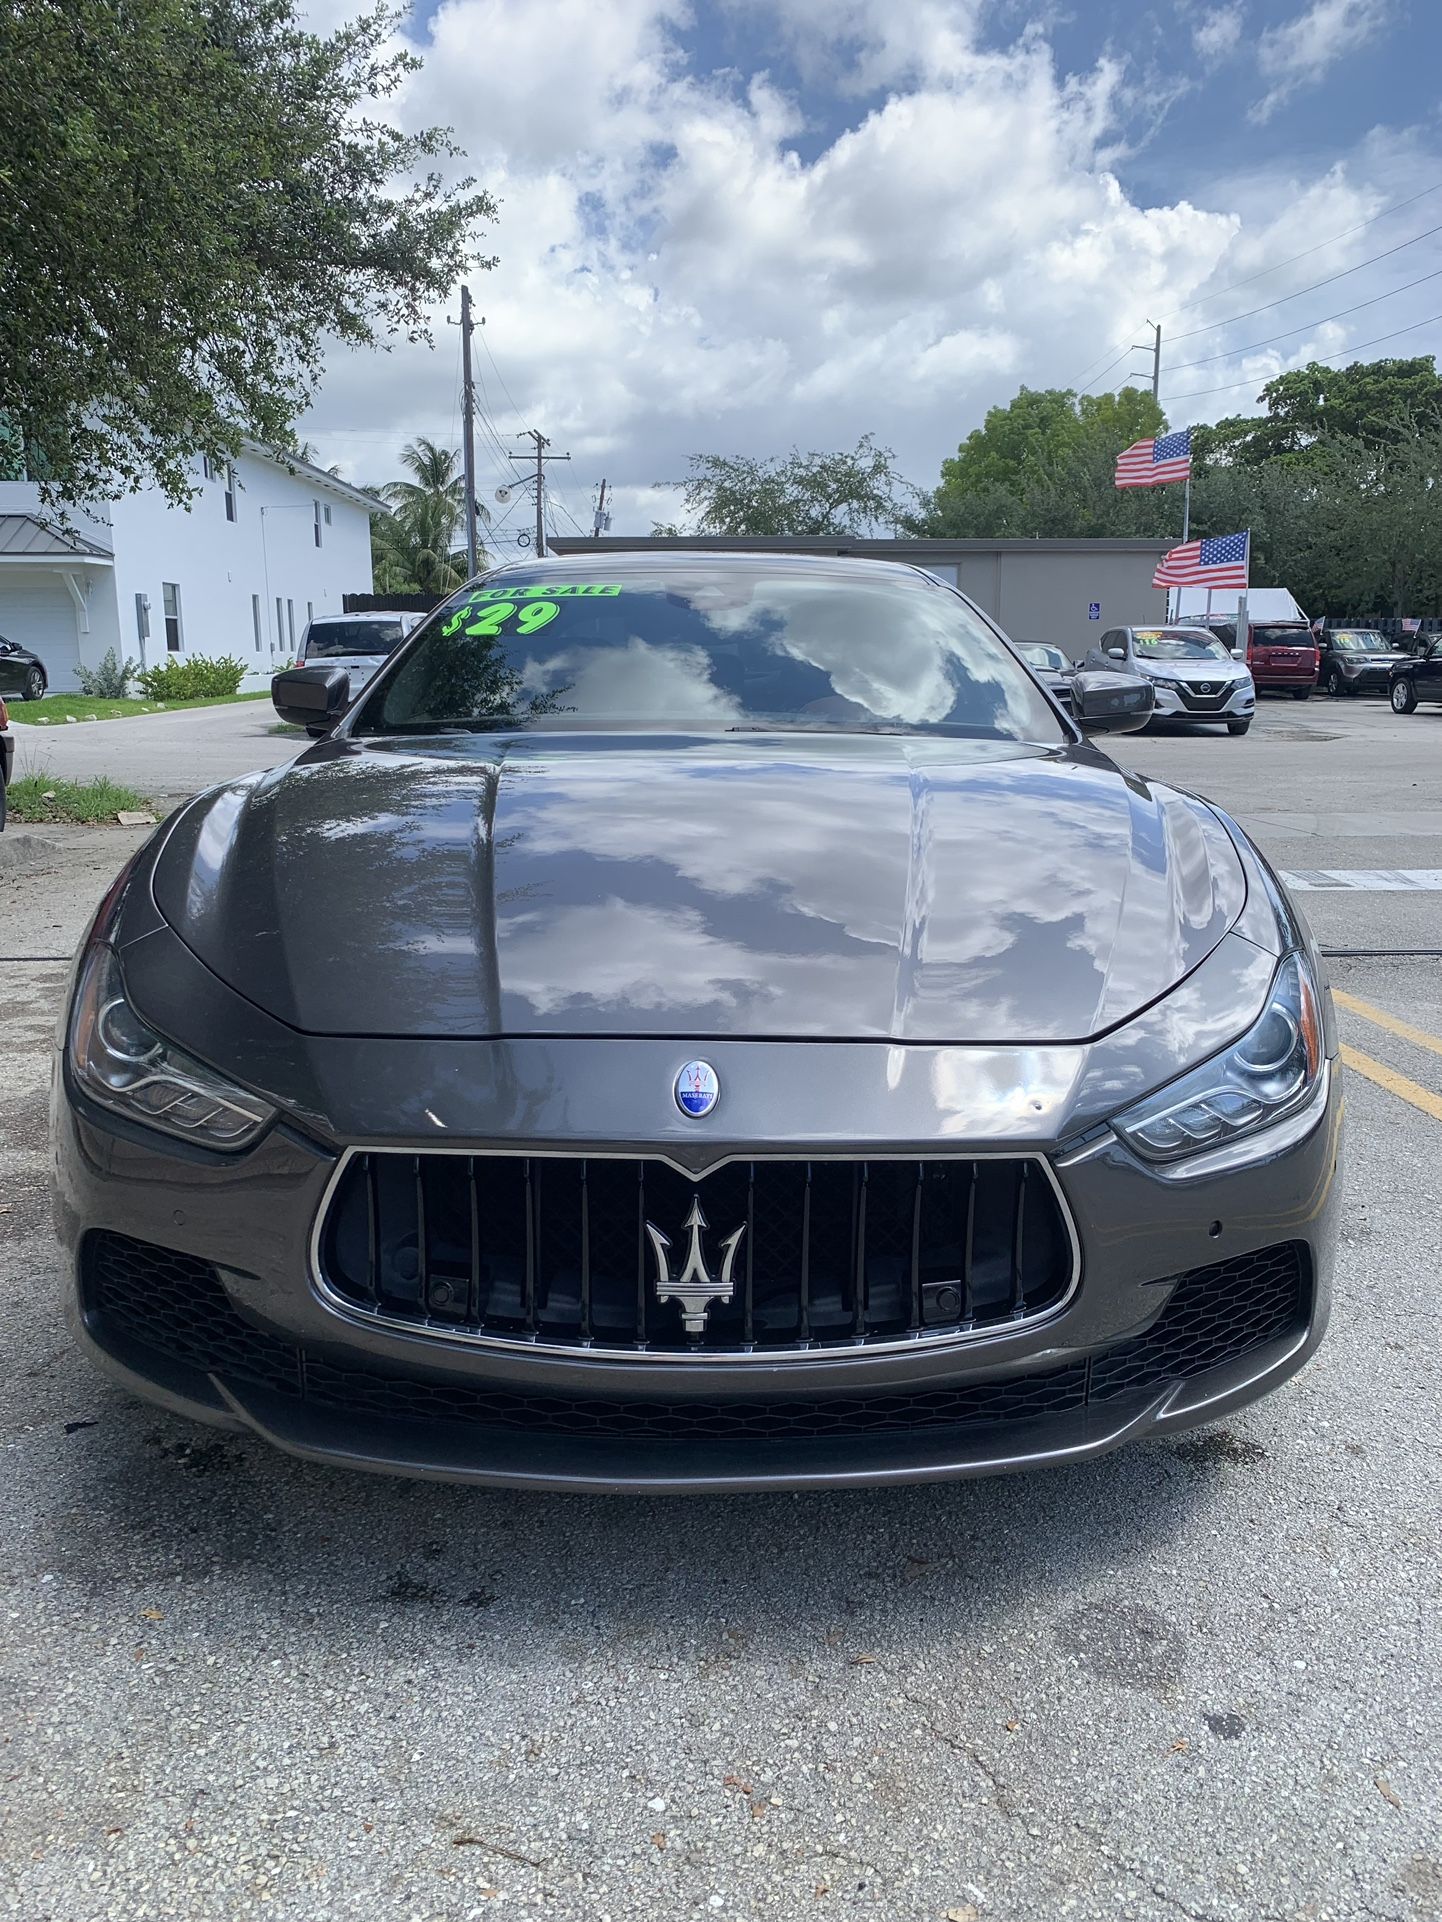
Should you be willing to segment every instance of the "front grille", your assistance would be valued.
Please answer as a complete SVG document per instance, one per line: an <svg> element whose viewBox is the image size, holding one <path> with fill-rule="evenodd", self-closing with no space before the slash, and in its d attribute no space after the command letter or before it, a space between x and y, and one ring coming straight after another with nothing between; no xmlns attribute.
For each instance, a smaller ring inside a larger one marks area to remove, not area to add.
<svg viewBox="0 0 1442 1922"><path fill-rule="evenodd" d="M657 1160L357 1153L347 1163L333 1193L319 1240L321 1277L348 1307L424 1330L510 1342L660 1353L772 1352L991 1330L1052 1311L1066 1296L1074 1273L1073 1251L1057 1192L1035 1160L736 1161L695 1179Z"/></svg>
<svg viewBox="0 0 1442 1922"><path fill-rule="evenodd" d="M1087 1359L1027 1375L928 1390L894 1390L865 1395L660 1400L526 1394L481 1384L430 1380L378 1367L345 1366L256 1329L236 1312L210 1263L102 1232L87 1238L82 1269L86 1309L100 1337L189 1369L292 1397L350 1420L380 1417L463 1424L481 1429L657 1441L802 1439L949 1429L1054 1416L1206 1373L1269 1342L1303 1332L1311 1301L1306 1249L1292 1243L1183 1274L1159 1318L1146 1333Z"/></svg>
<svg viewBox="0 0 1442 1922"><path fill-rule="evenodd" d="M1224 709L1235 690L1229 685L1224 685L1209 694L1199 693L1194 686L1184 683L1176 683L1176 690L1183 704L1188 710L1196 712L1217 712Z"/></svg>

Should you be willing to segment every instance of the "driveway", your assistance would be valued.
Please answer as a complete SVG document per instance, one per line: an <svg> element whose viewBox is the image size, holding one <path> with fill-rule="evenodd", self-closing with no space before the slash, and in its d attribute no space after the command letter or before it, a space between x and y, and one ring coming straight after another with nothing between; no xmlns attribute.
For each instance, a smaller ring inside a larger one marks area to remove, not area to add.
<svg viewBox="0 0 1442 1922"><path fill-rule="evenodd" d="M269 700L181 710L116 720L27 727L20 703L9 710L16 742L16 777L34 775L82 782L102 775L161 801L183 797L248 770L289 760L306 742L295 733L275 731L279 726Z"/></svg>

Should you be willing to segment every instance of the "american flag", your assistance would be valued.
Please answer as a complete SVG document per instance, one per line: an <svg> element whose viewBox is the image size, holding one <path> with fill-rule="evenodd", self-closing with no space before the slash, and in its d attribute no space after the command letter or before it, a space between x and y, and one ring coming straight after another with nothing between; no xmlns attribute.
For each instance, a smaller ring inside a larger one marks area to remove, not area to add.
<svg viewBox="0 0 1442 1922"><path fill-rule="evenodd" d="M1188 480L1191 472L1191 432L1190 428L1155 439L1140 440L1117 456L1114 484L1118 488L1148 487Z"/></svg>
<svg viewBox="0 0 1442 1922"><path fill-rule="evenodd" d="M1222 589L1244 589L1248 586L1249 531L1189 542L1168 551L1160 560L1153 578L1153 587L1194 586Z"/></svg>

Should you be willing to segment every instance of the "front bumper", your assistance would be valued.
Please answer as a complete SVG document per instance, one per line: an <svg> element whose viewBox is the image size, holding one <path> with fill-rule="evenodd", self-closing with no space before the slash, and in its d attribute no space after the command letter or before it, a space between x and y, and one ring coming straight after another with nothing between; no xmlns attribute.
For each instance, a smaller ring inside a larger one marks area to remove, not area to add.
<svg viewBox="0 0 1442 1922"><path fill-rule="evenodd" d="M1344 666L1339 670L1340 676L1348 692L1377 692L1385 695L1389 692L1390 676L1388 665L1370 665L1364 667L1349 669Z"/></svg>
<svg viewBox="0 0 1442 1922"><path fill-rule="evenodd" d="M1254 687L1248 681L1240 681L1227 688L1216 688L1204 696L1181 684L1154 680L1154 718L1169 718L1199 721L1221 721L1251 717L1255 709Z"/></svg>
<svg viewBox="0 0 1442 1922"><path fill-rule="evenodd" d="M827 1351L737 1363L467 1348L429 1334L353 1324L324 1303L309 1280L306 1252L312 1224L336 1163L336 1152L283 1126L229 1164L109 1123L75 1102L59 1073L55 1101L58 1223L75 1265L70 1315L83 1346L126 1386L183 1414L257 1434L295 1455L418 1476L582 1490L727 1490L943 1479L1090 1458L1133 1438L1207 1422L1283 1381L1312 1353L1327 1323L1341 1120L1340 1086L1331 1074L1312 1109L1245 1165L1162 1173L1142 1165L1109 1132L1052 1162L1082 1245L1082 1281L1062 1315L977 1346L921 1343L907 1352Z"/></svg>

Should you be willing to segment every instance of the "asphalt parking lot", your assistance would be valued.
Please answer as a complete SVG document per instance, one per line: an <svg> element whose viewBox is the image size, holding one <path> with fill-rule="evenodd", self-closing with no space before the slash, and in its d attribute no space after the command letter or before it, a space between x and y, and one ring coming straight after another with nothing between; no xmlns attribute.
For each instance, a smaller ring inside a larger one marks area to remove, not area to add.
<svg viewBox="0 0 1442 1922"><path fill-rule="evenodd" d="M46 1092L62 962L136 832L46 830L33 861L0 870L4 1077L0 1108L0 1515L0 1912L35 1922L109 1918L458 1921L515 1912L582 1918L872 1916L910 1922L1134 1917L1139 1922L1403 1922L1442 1915L1437 1313L1442 1149L1442 962L1398 949L1442 948L1442 712L1394 718L1381 702L1264 702L1252 734L1151 733L1117 742L1119 761L1214 796L1307 891L1298 896L1326 947L1373 950L1330 963L1349 1060L1348 1199L1332 1331L1314 1361L1276 1395L1213 1428L1073 1468L956 1486L786 1497L651 1500L548 1498L373 1479L304 1466L136 1405L81 1365L65 1332L47 1189ZM260 717L242 714L209 743L207 777L223 775Z"/></svg>

